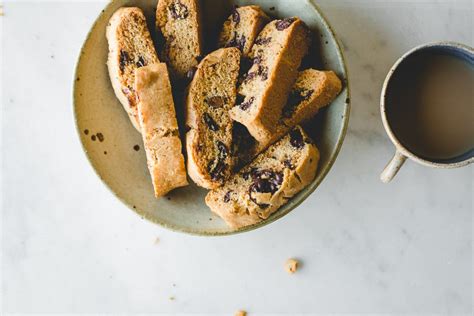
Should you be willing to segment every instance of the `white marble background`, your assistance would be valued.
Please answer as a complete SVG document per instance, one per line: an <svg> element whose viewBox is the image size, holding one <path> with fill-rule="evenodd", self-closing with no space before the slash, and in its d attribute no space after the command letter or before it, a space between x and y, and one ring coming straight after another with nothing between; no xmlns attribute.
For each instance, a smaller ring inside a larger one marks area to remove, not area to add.
<svg viewBox="0 0 474 316"><path fill-rule="evenodd" d="M456 170L433 170L408 162L393 183L383 186L378 179L379 173L393 152L392 145L384 133L379 115L379 94L385 74L398 56L419 43L440 40L454 40L473 45L473 5L471 1L354 1L320 0L319 4L344 43L351 79L353 108L349 132L339 158L323 184L301 207L276 223L253 232L224 238L199 238L171 232L142 220L113 197L95 175L82 152L73 124L71 97L72 71L82 42L91 24L106 1L84 2L11 1L4 1L4 16L0 17L2 34L1 163L2 193L2 267L1 310L6 313L52 312L71 313L146 313L232 315L237 309L245 309L252 315L343 313L471 314L473 306L473 278L472 251L473 229L473 167ZM298 257L303 263L301 270L291 277L282 268L287 257Z"/></svg>

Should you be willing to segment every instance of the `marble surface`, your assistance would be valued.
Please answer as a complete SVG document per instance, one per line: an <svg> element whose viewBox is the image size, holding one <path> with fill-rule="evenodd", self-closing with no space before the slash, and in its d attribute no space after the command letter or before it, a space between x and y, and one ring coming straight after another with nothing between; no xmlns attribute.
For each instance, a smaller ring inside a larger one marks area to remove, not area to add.
<svg viewBox="0 0 474 316"><path fill-rule="evenodd" d="M379 113L379 94L385 74L397 57L407 50L421 43L440 40L451 40L473 45L473 5L471 1L404 1L350 1L320 0L319 4L339 35L347 57L353 93L350 128L339 159L319 189L299 208L274 224L249 233L223 238L201 238L170 232L141 219L115 199L95 175L82 152L73 123L71 99L71 85L75 60L89 27L106 1L52 1L4 1L4 14L1 19L1 119L2 267L1 310L5 313L141 313L231 315L238 309L245 309L252 315L343 313L471 314L473 306L472 217L473 166L456 170L431 170L408 161L393 183L384 186L378 179L379 173L393 153L393 147L384 132ZM304 264L295 275L288 275L282 266L289 256L299 258Z"/></svg>

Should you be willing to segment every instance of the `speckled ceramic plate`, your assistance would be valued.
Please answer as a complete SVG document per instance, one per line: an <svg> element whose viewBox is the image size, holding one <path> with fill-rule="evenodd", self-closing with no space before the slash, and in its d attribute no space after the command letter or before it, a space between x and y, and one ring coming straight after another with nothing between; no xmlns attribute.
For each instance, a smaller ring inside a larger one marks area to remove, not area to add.
<svg viewBox="0 0 474 316"><path fill-rule="evenodd" d="M155 199L140 135L133 127L121 105L115 96L109 79L106 64L108 48L105 36L105 29L110 17L121 6L137 6L143 9L148 19L149 27L154 28L154 11L157 0L115 0L108 4L97 19L84 44L78 61L74 86L74 110L77 128L85 152L97 174L116 196L134 211L144 218L170 229L198 235L223 235L251 230L272 222L293 210L315 190L325 177L335 160L344 139L349 117L349 89L345 64L337 39L329 25L313 2L306 0L261 0L245 1L203 0L203 12L205 24L205 32L208 44L216 35L225 18L230 14L233 5L258 4L271 16L280 18L294 16L302 18L314 32L314 43L309 57L305 64L320 69L334 70L344 82L344 89L330 107L320 113L306 128L314 138L321 152L321 159L317 177L314 182L266 220L258 224L238 231L232 230L219 218L212 214L203 201L207 191L194 185L173 191L167 198Z"/></svg>

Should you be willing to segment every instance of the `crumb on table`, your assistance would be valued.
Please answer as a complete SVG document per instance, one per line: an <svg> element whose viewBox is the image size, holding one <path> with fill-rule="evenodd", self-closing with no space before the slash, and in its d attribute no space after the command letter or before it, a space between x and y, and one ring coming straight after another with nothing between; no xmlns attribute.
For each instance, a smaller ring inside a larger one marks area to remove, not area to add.
<svg viewBox="0 0 474 316"><path fill-rule="evenodd" d="M299 263L296 259L291 258L287 260L285 266L286 271L291 274L295 273L298 267Z"/></svg>
<svg viewBox="0 0 474 316"><path fill-rule="evenodd" d="M247 314L247 312L242 310L241 310L237 312L236 312L235 316L246 316Z"/></svg>

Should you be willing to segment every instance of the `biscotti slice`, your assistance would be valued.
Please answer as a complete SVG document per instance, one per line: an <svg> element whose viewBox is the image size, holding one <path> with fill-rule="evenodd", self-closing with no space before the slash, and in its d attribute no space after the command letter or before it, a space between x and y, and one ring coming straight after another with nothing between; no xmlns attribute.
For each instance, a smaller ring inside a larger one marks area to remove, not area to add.
<svg viewBox="0 0 474 316"><path fill-rule="evenodd" d="M270 20L270 19L260 7L255 5L249 5L251 6L237 7L235 8L232 14L225 22L219 37L219 47L236 47L240 49L244 57L248 57L255 40L262 29Z"/></svg>
<svg viewBox="0 0 474 316"><path fill-rule="evenodd" d="M298 126L287 135L258 156L254 161L228 180L224 186L210 191L206 197L206 204L229 225L235 229L255 224L267 218L295 195L311 183L315 177L319 160L319 151L302 129Z"/></svg>
<svg viewBox="0 0 474 316"><path fill-rule="evenodd" d="M251 135L259 142L269 138L274 132L293 85L296 80L301 62L308 50L309 42L309 34L306 25L298 18L289 18L282 20L275 20L266 25L253 45L250 56L253 60L253 64L239 88L239 97L236 105L231 111L231 117L235 120L246 126Z"/></svg>
<svg viewBox="0 0 474 316"><path fill-rule="evenodd" d="M235 163L234 155L232 151L232 136L233 122L229 115L229 111L235 103L241 54L237 48L222 48L206 56L198 66L193 79L190 85L186 103L186 125L189 130L186 136L186 144L188 161L187 163L189 176L200 186L210 189L220 186L230 176Z"/></svg>
<svg viewBox="0 0 474 316"><path fill-rule="evenodd" d="M260 152L264 149L287 133L291 129L295 126L314 117L320 109L330 104L335 99L342 89L342 84L340 80L333 71L320 71L313 69L307 69L299 73L297 80L291 92L287 102L282 111L282 115L276 129L276 132L272 134L270 138L262 140L258 143L256 152Z"/></svg>
<svg viewBox="0 0 474 316"><path fill-rule="evenodd" d="M183 154L181 141L179 135L174 103L171 88L169 76L166 64L162 63L158 64L153 64L136 70L136 83L135 88L139 99L138 110L148 167L151 175L156 197L160 197L165 195L170 191L176 188L188 185Z"/></svg>
<svg viewBox="0 0 474 316"><path fill-rule="evenodd" d="M159 0L156 12L156 25L159 31L163 36L165 41L164 46L163 57L170 67L173 77L182 78L198 64L199 60L203 53L203 48L199 0Z"/></svg>
<svg viewBox="0 0 474 316"><path fill-rule="evenodd" d="M136 93L134 89L135 79L135 70L146 65L159 62L146 22L145 17L141 9L134 7L125 7L117 10L110 19L106 32L109 47L108 64L109 73L113 88L117 97L127 112L131 121L136 129L140 131L137 109Z"/></svg>

